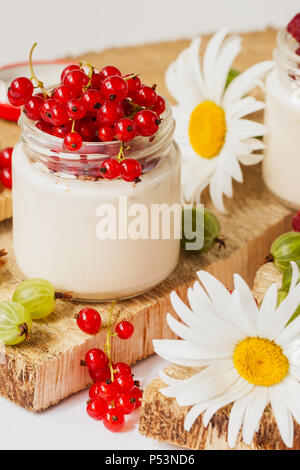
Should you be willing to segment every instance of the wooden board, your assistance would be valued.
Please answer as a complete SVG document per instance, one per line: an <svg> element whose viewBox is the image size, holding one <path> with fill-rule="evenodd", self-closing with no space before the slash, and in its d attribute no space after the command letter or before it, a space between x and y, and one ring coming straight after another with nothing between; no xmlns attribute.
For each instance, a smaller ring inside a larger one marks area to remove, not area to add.
<svg viewBox="0 0 300 470"><path fill-rule="evenodd" d="M235 200L226 202L229 211L227 216L219 216L222 227L222 234L226 239L226 250L220 250L216 247L209 253L203 256L188 254L182 254L179 265L169 278L151 291L135 299L123 301L116 306L113 323L128 318L134 323L135 333L131 340L122 342L117 338L113 338L113 359L133 363L153 353L152 339L171 337L171 333L166 324L165 319L166 312L170 310L169 294L175 288L182 297L195 278L195 272L200 269L206 269L215 275L230 288L232 287L232 272L238 272L251 284L256 272L268 253L271 242L280 234L288 230L290 226L291 212L274 199L262 183L260 166L244 168L245 185L234 184ZM90 383L86 369L79 365L87 350L94 346L104 346L105 328L95 338L88 337L77 329L73 316L84 305L59 301L55 312L46 320L35 322L30 342L19 346L6 348L4 364L0 365L0 394L28 409L36 411L46 408L73 393L85 388ZM140 72L147 83L156 82L164 94L168 96L164 83L164 72L168 65L188 43L187 40L104 51L100 54L92 53L81 57L99 66L112 62L126 71ZM245 49L235 64L237 68L241 69L263 59L270 58L275 41L275 30L244 35ZM0 300L11 298L14 288L22 279L14 261L11 237L11 224L7 221L0 225L0 246L9 252L7 264L0 269L0 280L2 288L0 292ZM2 147L14 144L19 134L16 124L0 121L0 143ZM109 304L104 303L95 306L100 311L106 325ZM207 206L212 209L210 202Z"/></svg>
<svg viewBox="0 0 300 470"><path fill-rule="evenodd" d="M228 419L232 404L224 407L215 413L207 428L203 426L201 415L197 418L190 432L184 431L184 421L190 407L180 407L174 399L163 396L159 391L165 385L161 379L155 379L145 390L140 418L139 429L140 433L150 438L155 439L191 449L204 450L229 450L227 438ZM263 415L259 429L249 447L243 443L240 431L236 446L238 450L287 450L282 440L270 406L268 406ZM271 262L260 268L255 279L253 290L254 296L260 301L269 286L274 282L281 286L282 275L277 270ZM195 369L173 365L165 370L171 376L178 379L185 379L195 374ZM300 425L294 422L295 429L294 444L293 450L300 450Z"/></svg>

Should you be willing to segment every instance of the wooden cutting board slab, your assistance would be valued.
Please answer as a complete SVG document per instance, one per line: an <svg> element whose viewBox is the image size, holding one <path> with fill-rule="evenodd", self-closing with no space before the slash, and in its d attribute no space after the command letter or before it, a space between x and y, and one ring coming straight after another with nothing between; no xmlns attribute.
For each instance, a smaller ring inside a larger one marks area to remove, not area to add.
<svg viewBox="0 0 300 470"><path fill-rule="evenodd" d="M151 382L144 392L139 428L140 433L150 438L164 442L168 442L186 448L198 450L230 450L227 441L228 420L232 404L217 410L206 429L203 425L201 415L197 419L189 432L184 431L184 421L190 407L180 407L174 399L163 396L159 391L165 385L159 377ZM244 444L240 431L235 450L288 450L282 440L270 406L268 406L263 414L260 426L250 446ZM256 276L253 289L253 294L259 302L270 285L275 282L281 287L282 276L271 262L260 268ZM171 376L178 379L185 379L195 374L195 369L173 365L165 370ZM300 425L294 422L295 429L293 450L300 450Z"/></svg>
<svg viewBox="0 0 300 470"><path fill-rule="evenodd" d="M131 364L153 353L152 339L172 337L165 321L165 314L172 309L169 302L169 293L175 288L183 298L187 288L193 281L197 270L206 269L216 276L231 289L232 283L232 272L238 272L251 284L256 272L268 253L272 240L290 228L291 212L272 197L262 182L260 165L244 169L245 184L234 184L235 199L227 202L228 215L219 215L223 235L226 240L226 249L215 248L207 255L182 254L178 266L168 279L149 292L134 299L123 301L117 304L113 318L113 325L122 319L128 319L134 323L135 333L129 341L122 341L113 337L113 361L121 360ZM58 301L56 311L45 320L34 323L30 342L5 349L0 371L0 394L31 411L41 410L86 387L90 382L86 369L79 365L87 350L94 346L103 347L109 304L95 304L103 318L104 327L99 334L92 338L79 331L73 317L85 304ZM164 74L168 65L187 44L186 40L118 49L112 49L97 53L86 54L80 58L99 66L110 63L117 65L125 72L139 72L147 83L157 83L162 93L169 97L164 84ZM0 223L0 247L8 251L7 263L0 267L0 301L11 298L14 288L23 279L14 261L12 242L11 221ZM275 30L269 29L266 31L244 35L245 48L235 65L240 70L261 60L270 59L275 42ZM0 121L0 147L14 145L20 135L16 124ZM208 200L207 207L214 210Z"/></svg>

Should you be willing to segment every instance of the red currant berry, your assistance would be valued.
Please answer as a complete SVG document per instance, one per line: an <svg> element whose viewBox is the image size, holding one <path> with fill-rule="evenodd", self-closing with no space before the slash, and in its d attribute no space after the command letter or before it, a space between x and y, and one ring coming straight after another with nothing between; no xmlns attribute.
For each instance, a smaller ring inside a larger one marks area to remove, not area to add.
<svg viewBox="0 0 300 470"><path fill-rule="evenodd" d="M104 79L105 78L101 72L95 72L92 74L91 81L91 85L93 89L95 89L100 90L101 88L102 83Z"/></svg>
<svg viewBox="0 0 300 470"><path fill-rule="evenodd" d="M298 211L298 213L293 216L292 223L292 227L294 231L299 232L300 232L300 211Z"/></svg>
<svg viewBox="0 0 300 470"><path fill-rule="evenodd" d="M88 368L92 370L102 370L107 368L108 364L108 359L106 355L102 350L97 348L93 348L86 353L85 358L85 362Z"/></svg>
<svg viewBox="0 0 300 470"><path fill-rule="evenodd" d="M12 187L12 173L10 168L5 168L1 171L0 176L0 181L5 188L11 189Z"/></svg>
<svg viewBox="0 0 300 470"><path fill-rule="evenodd" d="M80 329L84 332L91 335L96 334L98 333L101 327L101 319L100 315L95 309L91 308L85 308L80 311L77 317L77 324Z"/></svg>
<svg viewBox="0 0 300 470"><path fill-rule="evenodd" d="M61 74L61 82L63 82L65 77L70 71L75 70L81 70L79 65L77 64L71 64L64 68Z"/></svg>
<svg viewBox="0 0 300 470"><path fill-rule="evenodd" d="M116 123L114 127L114 134L116 139L123 142L127 142L133 139L137 134L137 129L134 123L131 119L127 118L123 118L116 122Z"/></svg>
<svg viewBox="0 0 300 470"><path fill-rule="evenodd" d="M58 126L54 126L52 129L52 134L57 137L62 138L64 138L66 134L70 132L71 130L72 125L71 122L68 122L68 123Z"/></svg>
<svg viewBox="0 0 300 470"><path fill-rule="evenodd" d="M85 102L80 98L81 99L77 98L70 100L67 104L67 111L69 118L78 120L83 118L87 112L87 108Z"/></svg>
<svg viewBox="0 0 300 470"><path fill-rule="evenodd" d="M119 408L124 414L128 414L132 413L135 409L135 405L136 399L132 397L130 392L123 392L117 399L115 404L117 408Z"/></svg>
<svg viewBox="0 0 300 470"><path fill-rule="evenodd" d="M154 106L156 101L157 95L155 91L150 87L145 85L142 85L136 92L134 97L134 101L139 105L145 107L150 107Z"/></svg>
<svg viewBox="0 0 300 470"><path fill-rule="evenodd" d="M141 389L137 387L134 387L132 391L130 392L131 396L135 398L135 407L136 409L141 406L142 401L143 393Z"/></svg>
<svg viewBox="0 0 300 470"><path fill-rule="evenodd" d="M24 77L19 77L15 79L14 79L11 84L9 88L10 94L15 98L23 101L23 104L27 102L32 96L34 88L32 82L28 78Z"/></svg>
<svg viewBox="0 0 300 470"><path fill-rule="evenodd" d="M121 162L121 178L127 182L131 182L137 180L137 182L142 172L141 166L139 162L137 160L129 158L127 158Z"/></svg>
<svg viewBox="0 0 300 470"><path fill-rule="evenodd" d="M103 142L108 142L113 140L114 138L114 131L112 127L108 126L102 126L98 129L97 133L99 140Z"/></svg>
<svg viewBox="0 0 300 470"><path fill-rule="evenodd" d="M132 98L136 95L135 94L137 91L142 85L141 81L138 76L134 76L126 80L127 81L128 91L128 96ZM124 77L125 79L128 75Z"/></svg>
<svg viewBox="0 0 300 470"><path fill-rule="evenodd" d="M116 332L119 338L124 339L124 340L128 339L133 335L134 331L134 327L131 322L125 321L120 321L116 326Z"/></svg>
<svg viewBox="0 0 300 470"><path fill-rule="evenodd" d="M125 363L121 362L119 362L114 365L114 370L115 370L117 374L121 375L125 375L132 376L132 371L130 366Z"/></svg>
<svg viewBox="0 0 300 470"><path fill-rule="evenodd" d="M102 106L98 114L99 118L99 119L103 125L106 125L113 126L117 120L121 119L124 115L124 111L122 107L119 103L115 102L106 101Z"/></svg>
<svg viewBox="0 0 300 470"><path fill-rule="evenodd" d="M12 157L13 147L7 147L0 152L0 169L9 168L11 169L12 161Z"/></svg>
<svg viewBox="0 0 300 470"><path fill-rule="evenodd" d="M62 86L57 87L54 92L53 97L56 101L60 103L65 104L74 97L74 89L69 86L64 85L60 85Z"/></svg>
<svg viewBox="0 0 300 470"><path fill-rule="evenodd" d="M38 96L32 96L29 101L25 104L24 108L24 112L27 116L30 119L35 121L40 119L41 117L40 109L44 101L44 99Z"/></svg>
<svg viewBox="0 0 300 470"><path fill-rule="evenodd" d="M141 136L150 136L154 135L157 131L160 123L160 121L157 115L153 111L149 110L140 110L134 117L134 121L137 127L138 131Z"/></svg>
<svg viewBox="0 0 300 470"><path fill-rule="evenodd" d="M117 388L119 391L120 392L130 392L134 387L134 381L132 377L127 375L126 376L121 375L117 377L116 378L115 380Z"/></svg>
<svg viewBox="0 0 300 470"><path fill-rule="evenodd" d="M36 127L42 131L47 133L51 135L53 132L53 126L49 123L43 120L39 120L35 125Z"/></svg>
<svg viewBox="0 0 300 470"><path fill-rule="evenodd" d="M9 103L14 106L17 107L23 106L25 104L24 100L13 97L10 91L11 90L8 90L7 95Z"/></svg>
<svg viewBox="0 0 300 470"><path fill-rule="evenodd" d="M65 107L56 102L54 99L50 98L51 99L44 100L40 108L40 113L43 120L57 126L58 125L66 124L68 122L69 118L66 111Z"/></svg>
<svg viewBox="0 0 300 470"><path fill-rule="evenodd" d="M94 112L100 109L103 103L103 98L99 90L94 89L90 89L84 93L82 97L83 102L85 103L88 111L93 112Z"/></svg>
<svg viewBox="0 0 300 470"><path fill-rule="evenodd" d="M116 67L109 65L103 68L101 72L104 78L106 78L112 76L121 76L121 72Z"/></svg>
<svg viewBox="0 0 300 470"><path fill-rule="evenodd" d="M83 119L78 122L76 127L82 138L84 142L91 142L95 140L96 138L96 129L95 127L90 125L89 121L85 119Z"/></svg>
<svg viewBox="0 0 300 470"><path fill-rule="evenodd" d="M300 13L298 13L290 22L287 27L287 31L293 36L296 41L300 43Z"/></svg>
<svg viewBox="0 0 300 470"><path fill-rule="evenodd" d="M96 383L104 381L111 378L111 373L109 368L108 367L104 369L95 370L89 369L89 374L92 380Z"/></svg>
<svg viewBox="0 0 300 470"><path fill-rule="evenodd" d="M119 392L119 387L116 386L116 382L114 381L113 383L110 379L106 379L108 380L98 383L97 391L98 397L102 398L108 401L111 401L117 397Z"/></svg>
<svg viewBox="0 0 300 470"><path fill-rule="evenodd" d="M92 418L96 420L102 420L107 412L108 408L107 403L105 400L101 399L94 399L89 402L87 406L87 414Z"/></svg>
<svg viewBox="0 0 300 470"><path fill-rule="evenodd" d="M112 158L110 158L101 163L100 171L105 179L107 179L111 180L116 178L120 176L121 168L121 166L117 159Z"/></svg>
<svg viewBox="0 0 300 470"><path fill-rule="evenodd" d="M122 77L118 76L113 76L106 78L102 84L101 89L101 93L106 100L115 101L121 101L126 98L128 90L128 87L126 82Z"/></svg>
<svg viewBox="0 0 300 470"><path fill-rule="evenodd" d="M93 113L87 112L85 119L91 127L94 127L96 132L97 127L99 127L100 120L98 114L99 113Z"/></svg>
<svg viewBox="0 0 300 470"><path fill-rule="evenodd" d="M69 86L74 89L74 93L78 93L83 87L87 85L89 79L85 73L81 70L76 70L71 71L65 75L63 80L62 83Z"/></svg>
<svg viewBox="0 0 300 470"><path fill-rule="evenodd" d="M109 430L113 432L120 432L123 427L125 422L124 413L120 410L116 408L111 408L113 409L108 410L106 414L103 419L104 426Z"/></svg>
<svg viewBox="0 0 300 470"><path fill-rule="evenodd" d="M151 109L152 109L153 113L154 111L157 115L161 115L164 112L166 108L166 104L164 99L159 95L158 94L154 105Z"/></svg>
<svg viewBox="0 0 300 470"><path fill-rule="evenodd" d="M75 151L81 148L82 144L82 139L81 135L77 132L70 132L66 134L64 138L64 144L67 149L71 151Z"/></svg>

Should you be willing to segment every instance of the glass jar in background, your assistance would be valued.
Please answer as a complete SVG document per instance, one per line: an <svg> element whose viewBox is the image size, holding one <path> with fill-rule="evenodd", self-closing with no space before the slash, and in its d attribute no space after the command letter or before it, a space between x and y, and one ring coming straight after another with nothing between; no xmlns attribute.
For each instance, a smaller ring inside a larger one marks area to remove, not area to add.
<svg viewBox="0 0 300 470"><path fill-rule="evenodd" d="M284 27L277 35L277 47L274 52L275 64L274 70L268 75L266 83L266 100L265 121L267 128L267 135L265 139L266 147L263 165L263 177L268 188L288 206L299 209L300 205L300 56L294 53L298 45Z"/></svg>
<svg viewBox="0 0 300 470"><path fill-rule="evenodd" d="M173 226L170 239L155 239L150 237L146 239L120 238L120 228L123 234L126 214L121 212L119 196L126 197L128 207L136 203L144 205L150 213L152 204L180 204L180 153L173 140L174 122L170 107L168 105L155 138L137 137L129 144L130 148L125 151L125 156L138 159L142 167L141 183L129 183L121 179L111 180L102 179L99 170L102 160L117 156L121 142L100 143L96 142L84 143L78 153L67 153L62 146L62 140L41 131L22 113L19 123L22 130L20 142L15 147L13 157L13 225L15 258L20 269L27 278L39 277L52 282L57 290L72 291L75 298L86 300L106 300L128 298L146 291L165 279L173 270L178 262L180 250L180 239L173 236L180 228ZM99 221L104 214L101 210L107 206L116 213L117 238L101 239L98 235Z"/></svg>

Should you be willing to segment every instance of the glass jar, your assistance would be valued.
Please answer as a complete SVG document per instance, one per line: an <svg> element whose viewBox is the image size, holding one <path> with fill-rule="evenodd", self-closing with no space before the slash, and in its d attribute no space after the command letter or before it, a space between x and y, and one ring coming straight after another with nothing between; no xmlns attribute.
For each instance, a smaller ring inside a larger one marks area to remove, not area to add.
<svg viewBox="0 0 300 470"><path fill-rule="evenodd" d="M72 291L75 298L86 300L103 300L120 299L135 296L150 289L165 279L173 270L178 262L180 250L180 240L177 235L181 218L171 217L173 225L169 238L148 234L128 236L127 226L131 223L136 208L130 213L133 204L139 204L146 208L148 220L152 205L180 205L180 152L172 139L175 125L168 105L158 132L153 138L137 137L125 150L125 156L138 159L142 167L141 182L129 183L121 179L111 180L103 179L99 170L101 162L106 158L116 156L120 148L120 142L103 143L99 142L84 143L78 153L67 153L62 146L62 140L41 131L22 113L19 121L22 131L20 142L16 145L13 155L13 225L15 258L20 269L27 278L40 277L53 283L56 289L62 291Z"/></svg>
<svg viewBox="0 0 300 470"><path fill-rule="evenodd" d="M266 102L265 121L267 128L267 134L265 140L266 148L263 166L263 174L264 180L269 189L285 203L289 206L299 209L300 205L300 83L300 57L295 52L298 45L285 28L279 31L277 38L277 47L274 52L275 64L274 70L268 75L266 83Z"/></svg>

